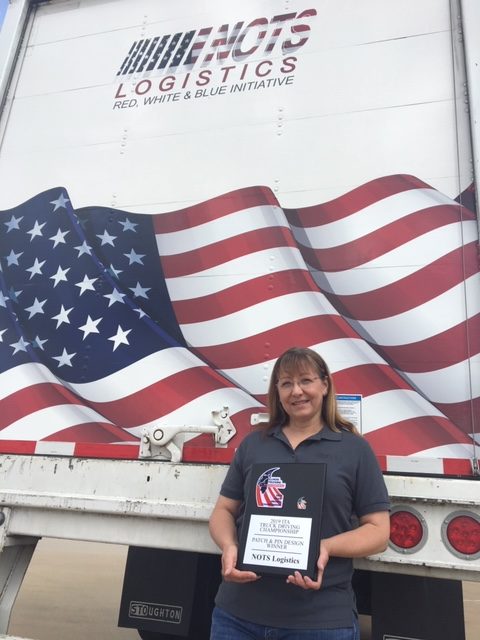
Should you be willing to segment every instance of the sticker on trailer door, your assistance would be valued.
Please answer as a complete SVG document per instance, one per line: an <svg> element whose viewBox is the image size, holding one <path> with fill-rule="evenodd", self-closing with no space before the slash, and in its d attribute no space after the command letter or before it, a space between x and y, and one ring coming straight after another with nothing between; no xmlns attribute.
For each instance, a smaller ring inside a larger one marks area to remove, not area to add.
<svg viewBox="0 0 480 640"><path fill-rule="evenodd" d="M338 410L342 417L349 421L357 428L360 433L362 432L361 417L361 404L362 396L358 394L338 394L336 395Z"/></svg>

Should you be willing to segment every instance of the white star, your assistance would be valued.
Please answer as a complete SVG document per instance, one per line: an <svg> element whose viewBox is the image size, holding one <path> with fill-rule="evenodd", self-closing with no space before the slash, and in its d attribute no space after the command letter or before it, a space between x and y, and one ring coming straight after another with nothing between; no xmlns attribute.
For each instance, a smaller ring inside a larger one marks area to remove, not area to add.
<svg viewBox="0 0 480 640"><path fill-rule="evenodd" d="M112 293L111 294L107 294L103 296L109 299L109 303L108 306L111 306L116 302L124 303L123 298L124 298L126 294L120 293L117 289L113 289Z"/></svg>
<svg viewBox="0 0 480 640"><path fill-rule="evenodd" d="M23 216L19 218L14 218L16 217L12 215L12 216L9 222L7 222L3 223L7 226L7 233L11 231L12 230L19 229L19 223L23 218Z"/></svg>
<svg viewBox="0 0 480 640"><path fill-rule="evenodd" d="M109 244L114 247L114 242L113 242L116 238L116 236L112 236L108 234L108 233L106 229L102 235L96 233L97 237L101 240L101 246L103 246L107 244Z"/></svg>
<svg viewBox="0 0 480 640"><path fill-rule="evenodd" d="M19 264L18 259L23 253L24 252L16 253L12 249L9 255L5 257L7 261L7 266L11 266L13 264L18 266Z"/></svg>
<svg viewBox="0 0 480 640"><path fill-rule="evenodd" d="M62 304L60 312L57 315L52 317L53 320L57 320L57 324L56 328L57 328L63 323L71 324L70 323L70 319L69 321L68 315L73 309L73 307L67 310L65 309L63 305Z"/></svg>
<svg viewBox="0 0 480 640"><path fill-rule="evenodd" d="M35 297L34 303L29 307L24 309L27 311L30 313L29 318L30 320L34 315L39 314L44 314L43 307L47 300L45 298L45 300L41 302Z"/></svg>
<svg viewBox="0 0 480 640"><path fill-rule="evenodd" d="M141 297L147 299L148 299L148 297L145 293L151 289L152 288L147 288L141 287L140 282L139 284L138 280L136 286L132 288L133 287L128 288L133 292L134 297Z"/></svg>
<svg viewBox="0 0 480 640"><path fill-rule="evenodd" d="M136 252L132 249L130 253L128 254L122 254L125 255L129 260L129 265L133 265L131 264L136 263L143 265L142 258L144 258L146 254L136 254Z"/></svg>
<svg viewBox="0 0 480 640"><path fill-rule="evenodd" d="M139 308L132 309L139 314L139 319L140 319L147 315L146 314L143 310Z"/></svg>
<svg viewBox="0 0 480 640"><path fill-rule="evenodd" d="M127 218L126 217L125 221L119 221L119 224L122 225L123 229L124 232L129 231L137 232L136 231L135 229L137 225L138 227L138 223L133 223Z"/></svg>
<svg viewBox="0 0 480 640"><path fill-rule="evenodd" d="M80 330L84 332L83 340L91 333L99 333L99 330L97 328L98 323L103 319L101 318L94 320L88 315L86 323L82 326L79 327L79 331Z"/></svg>
<svg viewBox="0 0 480 640"><path fill-rule="evenodd" d="M66 275L70 269L70 268L63 269L59 266L57 270L56 274L55 274L49 278L55 281L53 287L55 288L60 281L67 281L67 279Z"/></svg>
<svg viewBox="0 0 480 640"><path fill-rule="evenodd" d="M77 353L68 354L65 348L64 348L62 353L60 356L54 357L52 358L56 360L57 360L59 364L57 365L58 367L65 366L72 366L71 360L76 354Z"/></svg>
<svg viewBox="0 0 480 640"><path fill-rule="evenodd" d="M26 233L31 234L31 237L30 241L32 241L34 237L43 235L41 230L42 230L46 223L39 224L37 219L37 221L35 221L34 227L29 231Z"/></svg>
<svg viewBox="0 0 480 640"><path fill-rule="evenodd" d="M38 335L37 335L35 339L31 343L34 348L38 348L42 350L43 351L44 349L43 344L48 341L47 339L43 340L42 341Z"/></svg>
<svg viewBox="0 0 480 640"><path fill-rule="evenodd" d="M54 241L54 245L53 248L54 248L59 244L61 243L66 244L65 237L69 232L69 230L63 231L59 230L61 229L59 228L55 236L48 238L53 241Z"/></svg>
<svg viewBox="0 0 480 640"><path fill-rule="evenodd" d="M21 337L18 342L14 343L11 343L10 346L14 348L13 356L14 355L19 351L23 351L26 352L29 345L29 343L25 341L23 337Z"/></svg>
<svg viewBox="0 0 480 640"><path fill-rule="evenodd" d="M8 330L6 329L2 329L4 330L0 330L0 342L3 342L3 334Z"/></svg>
<svg viewBox="0 0 480 640"><path fill-rule="evenodd" d="M31 268L26 269L26 271L30 271L31 273L30 279L35 275L41 275L41 269L45 263L45 261L39 262L37 257L35 260L34 266L33 264Z"/></svg>
<svg viewBox="0 0 480 640"><path fill-rule="evenodd" d="M79 297L80 296L86 291L89 290L95 291L93 284L98 278L89 278L85 274L83 281L75 284L76 287L77 285L80 289Z"/></svg>
<svg viewBox="0 0 480 640"><path fill-rule="evenodd" d="M113 351L115 351L120 344L124 344L129 345L129 343L127 339L127 335L131 332L131 329L124 331L119 324L116 335L108 338L110 340L114 342Z"/></svg>
<svg viewBox="0 0 480 640"><path fill-rule="evenodd" d="M7 302L10 298L7 295L0 291L0 306L6 308L6 300Z"/></svg>
<svg viewBox="0 0 480 640"><path fill-rule="evenodd" d="M79 257L84 254L91 255L92 250L90 246L85 241L80 245L74 248L79 251L78 257Z"/></svg>
<svg viewBox="0 0 480 640"><path fill-rule="evenodd" d="M53 201L50 201L50 203L55 205L54 212L59 208L66 208L65 204L70 201L69 199L64 197L63 193L61 193L58 199Z"/></svg>

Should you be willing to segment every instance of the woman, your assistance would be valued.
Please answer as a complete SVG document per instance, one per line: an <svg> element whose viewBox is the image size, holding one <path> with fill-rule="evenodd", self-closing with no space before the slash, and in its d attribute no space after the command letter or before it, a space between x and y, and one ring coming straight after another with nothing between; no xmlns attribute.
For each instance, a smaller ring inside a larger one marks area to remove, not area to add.
<svg viewBox="0 0 480 640"><path fill-rule="evenodd" d="M272 639L279 640L359 640L359 630L352 586L352 558L361 557L384 551L389 537L388 496L381 472L371 448L351 424L338 414L334 387L327 365L314 350L294 347L280 356L273 369L268 393L269 423L265 429L249 434L240 444L221 488L219 497L210 519L210 534L222 553L222 569L223 581L218 591L212 619L211 640ZM237 533L241 525L245 490L249 482L251 465L259 462L286 463L325 462L327 466L317 577L315 581L296 571L284 578L258 575L251 571L236 569L238 545Z"/></svg>

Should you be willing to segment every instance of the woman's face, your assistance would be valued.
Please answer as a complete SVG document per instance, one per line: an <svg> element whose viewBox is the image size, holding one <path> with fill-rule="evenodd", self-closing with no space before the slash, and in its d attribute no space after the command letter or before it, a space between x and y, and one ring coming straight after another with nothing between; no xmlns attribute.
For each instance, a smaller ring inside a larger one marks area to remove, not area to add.
<svg viewBox="0 0 480 640"><path fill-rule="evenodd" d="M316 370L309 366L299 371L291 372L280 370L277 386L280 402L284 410L291 419L297 422L310 422L317 419L320 424L323 400L328 390L328 383L326 379L322 379Z"/></svg>

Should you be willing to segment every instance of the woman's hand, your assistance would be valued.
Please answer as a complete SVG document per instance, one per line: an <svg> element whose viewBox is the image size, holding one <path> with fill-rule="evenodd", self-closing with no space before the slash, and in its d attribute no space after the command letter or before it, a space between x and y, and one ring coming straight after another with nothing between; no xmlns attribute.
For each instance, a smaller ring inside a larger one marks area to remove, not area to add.
<svg viewBox="0 0 480 640"><path fill-rule="evenodd" d="M230 582L243 583L252 582L257 580L261 577L251 571L243 571L236 568L238 549L236 545L229 545L224 548L222 554L222 575L225 581Z"/></svg>
<svg viewBox="0 0 480 640"><path fill-rule="evenodd" d="M319 557L317 563L318 571L317 580L313 581L309 578L303 576L297 571L287 577L287 582L305 589L320 589L322 583L324 570L331 556L347 558L355 558L362 557L383 551L387 547L390 529L389 514L386 510L382 512L376 512L362 516L359 520L360 524L358 528L325 539L321 541Z"/></svg>
<svg viewBox="0 0 480 640"><path fill-rule="evenodd" d="M312 589L313 590L319 590L322 583L324 571L330 557L326 545L322 540L320 547L320 553L317 562L317 578L315 581L307 576L303 576L300 572L296 571L287 577L287 583L295 585L306 590Z"/></svg>

